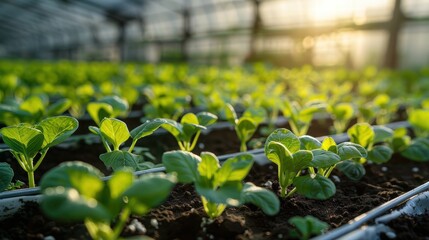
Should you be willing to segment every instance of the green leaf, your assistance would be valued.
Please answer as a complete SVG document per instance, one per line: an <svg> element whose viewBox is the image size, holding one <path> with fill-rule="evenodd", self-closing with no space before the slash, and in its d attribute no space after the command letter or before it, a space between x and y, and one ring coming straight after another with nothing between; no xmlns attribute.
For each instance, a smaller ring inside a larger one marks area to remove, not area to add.
<svg viewBox="0 0 429 240"><path fill-rule="evenodd" d="M49 188L60 186L64 188L75 188L79 193L79 194L89 198L94 198L103 190L104 184L101 179L102 173L97 169L90 165L86 163L76 161L78 162L65 162L54 168L45 174L42 178L40 184L41 190L44 191Z"/></svg>
<svg viewBox="0 0 429 240"><path fill-rule="evenodd" d="M347 120L352 118L354 114L354 112L352 104L348 103L340 103L338 104L327 109L333 114L335 119L340 121Z"/></svg>
<svg viewBox="0 0 429 240"><path fill-rule="evenodd" d="M68 99L63 99L59 100L47 107L46 111L46 115L49 116L54 116L62 114L70 108L72 104L72 101Z"/></svg>
<svg viewBox="0 0 429 240"><path fill-rule="evenodd" d="M235 126L236 125L238 120L237 115L232 105L228 103L227 103L225 107L225 114L226 120Z"/></svg>
<svg viewBox="0 0 429 240"><path fill-rule="evenodd" d="M350 179L356 181L360 180L365 174L366 173L365 169L362 164L359 163L352 160L346 160L337 164L337 169L338 169L342 172Z"/></svg>
<svg viewBox="0 0 429 240"><path fill-rule="evenodd" d="M318 149L314 150L312 150L313 155L313 159L310 165L312 167L325 169L334 165L341 161L341 157L336 154L332 152L324 150Z"/></svg>
<svg viewBox="0 0 429 240"><path fill-rule="evenodd" d="M425 138L416 138L402 153L401 151L401 155L407 158L412 160L421 162L425 162L429 160L429 139Z"/></svg>
<svg viewBox="0 0 429 240"><path fill-rule="evenodd" d="M337 145L335 141L332 137L326 137L322 142L321 149L332 152L336 154L338 153L338 150Z"/></svg>
<svg viewBox="0 0 429 240"><path fill-rule="evenodd" d="M394 131L392 129L382 126L374 126L372 127L375 135L373 143L379 143L386 142L392 139L394 135Z"/></svg>
<svg viewBox="0 0 429 240"><path fill-rule="evenodd" d="M346 160L355 158L359 158L363 157L364 159L367 155L367 152L363 147L358 144L353 143L349 142L345 142L338 145L338 154L341 158L341 160Z"/></svg>
<svg viewBox="0 0 429 240"><path fill-rule="evenodd" d="M178 181L182 183L191 183L197 181L198 177L198 165L201 161L200 157L192 153L184 151L171 151L163 154L162 158L162 162L165 167L167 172L170 173L175 172L177 175Z"/></svg>
<svg viewBox="0 0 429 240"><path fill-rule="evenodd" d="M250 119L257 125L263 122L267 116L266 110L264 108L260 107L251 107L247 109L246 110L243 114L242 118L248 118Z"/></svg>
<svg viewBox="0 0 429 240"><path fill-rule="evenodd" d="M300 146L301 144L299 139L290 131L286 129L282 128L278 129L277 129L269 135L266 141L265 146L265 153L268 154L268 146L269 142L274 141L278 142L285 146L288 150L288 151L292 153L296 152L300 150Z"/></svg>
<svg viewBox="0 0 429 240"><path fill-rule="evenodd" d="M296 227L300 234L302 240L303 239L308 239L312 236L315 235L319 235L321 234L329 228L328 224L312 216L307 215L309 216L302 217L298 216L293 217L288 220L288 223Z"/></svg>
<svg viewBox="0 0 429 240"><path fill-rule="evenodd" d="M153 173L149 174L146 174L141 177L129 188L121 195L128 198L128 203L133 213L141 215L146 213L153 208L157 206L163 202L169 195L176 182L176 178L172 175L167 175L163 173Z"/></svg>
<svg viewBox="0 0 429 240"><path fill-rule="evenodd" d="M130 132L131 137L134 139L139 139L147 136L152 134L154 132L166 122L165 120L161 119L158 118L151 121L149 120L134 129Z"/></svg>
<svg viewBox="0 0 429 240"><path fill-rule="evenodd" d="M255 132L257 128L257 126L255 123L255 122L248 118L240 118L238 121L236 126L238 138L239 138L241 142L246 142L252 137Z"/></svg>
<svg viewBox="0 0 429 240"><path fill-rule="evenodd" d="M376 146L368 152L368 154L367 159L371 161L379 164L388 162L391 158L393 154L393 150L390 147L382 145L378 145Z"/></svg>
<svg viewBox="0 0 429 240"><path fill-rule="evenodd" d="M427 121L428 121L429 117L429 109L414 109L409 111L409 115L408 120L411 126L417 131L422 131L429 132L429 125Z"/></svg>
<svg viewBox="0 0 429 240"><path fill-rule="evenodd" d="M293 165L291 166L285 166L292 169L293 169L293 171L297 173L299 171L308 167L310 164L313 158L313 155L311 151L305 150L300 150L292 154L293 160Z"/></svg>
<svg viewBox="0 0 429 240"><path fill-rule="evenodd" d="M44 190L44 194L41 201L41 207L47 216L54 219L72 221L81 221L86 219L90 219L98 221L109 221L114 216L110 216L109 210L103 207L96 199L81 195L78 190L71 188L65 188L61 186L56 187L50 187Z"/></svg>
<svg viewBox="0 0 429 240"><path fill-rule="evenodd" d="M107 181L107 185L110 191L110 197L111 199L115 199L120 198L123 193L132 185L134 180L134 176L132 172L128 169L123 169L114 172L111 178Z"/></svg>
<svg viewBox="0 0 429 240"><path fill-rule="evenodd" d="M357 123L348 130L347 132L350 138L350 142L356 143L366 148L370 147L374 143L374 139L375 135L373 130L372 129L371 125L367 123Z"/></svg>
<svg viewBox="0 0 429 240"><path fill-rule="evenodd" d="M264 213L271 216L275 215L279 212L280 208L280 202L276 194L264 188L259 187L250 182L246 182L241 193L241 202L246 203L251 203L261 208Z"/></svg>
<svg viewBox="0 0 429 240"><path fill-rule="evenodd" d="M287 166L292 164L293 162L292 154L289 151L284 145L278 142L274 141L270 141L269 143L265 145L265 153L268 159L276 164L276 165L281 166Z"/></svg>
<svg viewBox="0 0 429 240"><path fill-rule="evenodd" d="M44 138L44 142L41 148L48 148L58 144L64 141L69 137L77 130L79 123L75 118L66 116L57 116L53 117L47 118L40 122L36 127L38 129L43 132Z"/></svg>
<svg viewBox="0 0 429 240"><path fill-rule="evenodd" d="M111 106L114 114L114 115L110 117L116 117L124 113L129 110L129 105L127 101L117 96L107 96L102 98L97 102L104 103L105 103Z"/></svg>
<svg viewBox="0 0 429 240"><path fill-rule="evenodd" d="M13 178L14 174L13 170L10 166L10 165L4 162L0 162L0 192L1 192L7 188L11 182Z"/></svg>
<svg viewBox="0 0 429 240"><path fill-rule="evenodd" d="M112 144L115 150L119 150L119 146L127 140L130 136L127 126L123 121L117 119L111 118L106 118L101 122L100 131L101 133L104 138Z"/></svg>
<svg viewBox="0 0 429 240"><path fill-rule="evenodd" d="M312 199L325 200L331 197L335 194L336 190L335 184L329 179L319 174L316 174L312 176L309 175L296 177L293 182L296 187L298 193L303 195L308 198Z"/></svg>
<svg viewBox="0 0 429 240"><path fill-rule="evenodd" d="M40 118L43 114L45 110L45 105L42 98L39 96L32 96L28 98L23 102L21 103L19 108L22 110L32 113L33 117Z"/></svg>
<svg viewBox="0 0 429 240"><path fill-rule="evenodd" d="M182 124L186 123L198 125L199 123L197 116L193 113L188 113L184 115L181 119L180 123Z"/></svg>
<svg viewBox="0 0 429 240"><path fill-rule="evenodd" d="M321 148L321 144L320 141L313 137L308 135L304 135L304 136L299 137L299 139L301 143L301 149L304 150L310 150L317 149Z"/></svg>
<svg viewBox="0 0 429 240"><path fill-rule="evenodd" d="M201 112L196 115L198 119L199 124L206 127L210 125L211 125L217 121L218 117L215 115L211 113L207 112Z"/></svg>
<svg viewBox="0 0 429 240"><path fill-rule="evenodd" d="M162 119L166 122L160 126L169 132L175 137L179 137L182 133L183 132L182 125L173 120L169 119Z"/></svg>
<svg viewBox="0 0 429 240"><path fill-rule="evenodd" d="M110 167L115 171L125 167L129 167L133 169L133 170L137 170L138 169L138 165L143 159L142 155L137 155L126 151L118 150L114 150L116 151L109 152L102 154L98 157L102 160L107 167Z"/></svg>
<svg viewBox="0 0 429 240"><path fill-rule="evenodd" d="M228 159L223 163L221 167L217 172L215 178L215 185L220 186L226 182L233 181L242 181L247 175L251 168L253 164L253 156L249 154L242 154Z"/></svg>
<svg viewBox="0 0 429 240"><path fill-rule="evenodd" d="M37 153L41 150L44 139L43 135L41 131L37 129L21 125L16 126L6 127L1 129L1 132L3 140L13 151L20 153L24 155L26 159L34 158Z"/></svg>
<svg viewBox="0 0 429 240"><path fill-rule="evenodd" d="M242 189L242 185L241 181L229 181L219 187L215 189L202 186L197 183L195 187L198 194L205 197L209 202L213 203L222 204L226 204L230 206L237 206L241 205L240 198Z"/></svg>
<svg viewBox="0 0 429 240"><path fill-rule="evenodd" d="M201 155L201 161L198 166L198 172L201 177L204 177L209 180L212 178L220 167L219 162L217 158L213 153L207 152L202 152Z"/></svg>
<svg viewBox="0 0 429 240"><path fill-rule="evenodd" d="M87 105L87 110L89 114L94 121L97 125L98 126L100 126L101 121L105 118L108 118L113 117L113 110L112 106L106 103L94 102L92 102Z"/></svg>

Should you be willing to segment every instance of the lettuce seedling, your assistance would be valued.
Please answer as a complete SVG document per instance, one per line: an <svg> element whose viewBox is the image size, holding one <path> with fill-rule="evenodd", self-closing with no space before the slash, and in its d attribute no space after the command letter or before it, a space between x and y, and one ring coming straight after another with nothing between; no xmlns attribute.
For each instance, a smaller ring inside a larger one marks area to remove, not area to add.
<svg viewBox="0 0 429 240"><path fill-rule="evenodd" d="M200 134L202 130L206 129L207 126L211 125L217 121L217 116L208 112L201 112L196 114L192 113L188 113L183 116L180 123L170 119L162 119L166 122L161 126L174 136L181 150L191 152L195 147L198 141Z"/></svg>
<svg viewBox="0 0 429 240"><path fill-rule="evenodd" d="M197 192L201 197L205 212L211 218L215 218L221 215L227 206L239 206L246 203L251 203L261 208L263 212L269 215L275 215L279 210L280 204L278 199L275 194L268 190L254 185L248 182L243 185L242 180L246 177L252 166L253 162L253 156L244 154L228 159L220 166L218 158L213 154L205 151L198 156L190 152L182 151L171 151L164 153L162 159L163 163L168 173L173 172L177 174L178 181L182 183L193 183Z"/></svg>
<svg viewBox="0 0 429 240"><path fill-rule="evenodd" d="M232 105L228 103L226 104L225 113L226 120L232 124L240 141L240 151L243 152L247 151L247 147L246 144L254 134L258 127L258 125L264 121L266 117L266 113L265 109L261 107L249 108L243 113L242 117L238 118L236 113Z"/></svg>
<svg viewBox="0 0 429 240"><path fill-rule="evenodd" d="M429 125L427 121L428 121L429 117L429 109L410 109L409 112L408 122L409 122L416 136L422 138L427 137L425 138L429 137Z"/></svg>
<svg viewBox="0 0 429 240"><path fill-rule="evenodd" d="M29 97L20 103L10 104L0 104L0 121L8 126L16 125L22 123L28 123L33 124L38 122L48 117L59 115L63 113L69 109L72 103L69 99L60 99L53 103L49 103L48 97L44 95L37 95Z"/></svg>
<svg viewBox="0 0 429 240"><path fill-rule="evenodd" d="M288 220L288 223L292 225L296 228L292 232L291 230L290 236L293 238L298 238L302 240L306 240L310 238L312 236L319 235L323 233L328 230L329 226L327 223L320 220L319 219L309 215L304 217L297 216L293 217Z"/></svg>
<svg viewBox="0 0 429 240"><path fill-rule="evenodd" d="M48 152L49 148L64 141L75 132L78 127L78 122L75 118L66 116L58 116L56 117L46 118L34 126L26 124L22 124L3 128L1 132L3 140L10 148L11 152L18 162L21 167L27 172L28 178L28 183L29 187L35 187L34 173L40 165ZM40 155L37 161L34 161L37 155Z"/></svg>
<svg viewBox="0 0 429 240"><path fill-rule="evenodd" d="M339 164L351 158L366 156L366 150L357 144L347 142L337 145L332 138L325 138L322 143L313 137L305 135L298 138L290 131L286 129L276 129L267 139L265 145L265 153L268 159L273 162L278 166L278 174L282 197L288 197L297 192L308 198L317 199L326 199L334 195L336 191L334 183L328 178L335 167ZM292 185L296 186L288 192L288 187ZM307 175L302 175L306 169Z"/></svg>
<svg viewBox="0 0 429 240"><path fill-rule="evenodd" d="M333 127L334 131L336 134L343 133L346 129L349 123L354 116L354 112L353 105L349 103L340 103L336 104L329 105L326 110L330 113L333 120Z"/></svg>
<svg viewBox="0 0 429 240"><path fill-rule="evenodd" d="M312 120L315 113L320 112L326 109L326 104L322 102L318 101L312 101L302 106L297 102L291 102L287 100L284 103L282 110L284 116L288 118L288 122L290 126L292 131L295 135L300 136L307 134L309 128Z"/></svg>
<svg viewBox="0 0 429 240"><path fill-rule="evenodd" d="M164 124L167 122L162 119L149 120L134 129L130 132L127 126L123 121L113 118L104 118L101 122L100 127L90 126L89 129L92 133L97 134L100 138L107 152L99 156L106 166L110 167L114 170L117 170L123 167L129 167L135 170L140 169L145 164L143 156L132 153L138 140L151 134ZM120 149L120 146L127 141L131 136L132 142L129 148L125 150Z"/></svg>
<svg viewBox="0 0 429 240"><path fill-rule="evenodd" d="M0 162L0 192L1 192L8 188L10 185L12 181L14 174L13 170L10 166L10 165L4 162Z"/></svg>
<svg viewBox="0 0 429 240"><path fill-rule="evenodd" d="M101 180L102 175L99 170L86 163L80 162L67 162L56 167L44 175L41 181L41 189L43 193L41 203L41 207L44 213L49 217L57 220L70 221L83 221L90 235L94 239L102 239L113 240L118 239L130 215L133 214L143 215L149 212L153 208L162 203L169 195L176 182L176 178L171 175L167 175L163 173L151 174L146 174L135 180L131 170L123 169L115 172L110 179L105 182ZM114 228L110 227L113 221L115 221Z"/></svg>
<svg viewBox="0 0 429 240"><path fill-rule="evenodd" d="M350 142L356 143L362 146L367 150L368 154L367 159L363 158L359 161L362 163L366 163L366 159L379 164L389 161L393 154L393 150L391 148L388 144L392 139L394 135L393 130L382 126L372 126L367 123L357 123L350 128L347 132L350 138Z"/></svg>
<svg viewBox="0 0 429 240"><path fill-rule="evenodd" d="M95 102L92 102L87 105L87 110L89 114L96 124L99 126L101 122L104 118L115 118L119 116L124 115L128 112L129 108L128 102L124 99L122 99L116 96L109 96L101 99Z"/></svg>

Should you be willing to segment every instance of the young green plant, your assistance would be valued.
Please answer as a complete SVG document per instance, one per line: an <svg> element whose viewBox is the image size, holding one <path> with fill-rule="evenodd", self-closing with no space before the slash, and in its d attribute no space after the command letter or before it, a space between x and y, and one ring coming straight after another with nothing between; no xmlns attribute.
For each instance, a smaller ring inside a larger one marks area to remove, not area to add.
<svg viewBox="0 0 429 240"><path fill-rule="evenodd" d="M161 126L174 136L181 150L191 152L195 147L197 143L202 130L206 129L207 126L211 125L217 121L217 116L208 112L201 112L196 114L192 113L187 113L181 118L180 123L170 119L162 119L166 122Z"/></svg>
<svg viewBox="0 0 429 240"><path fill-rule="evenodd" d="M225 114L226 120L232 124L240 141L240 151L243 152L247 151L247 146L246 144L251 138L253 136L259 125L261 123L265 120L266 116L266 112L264 108L260 107L248 108L239 119L232 105L228 103L225 108Z"/></svg>
<svg viewBox="0 0 429 240"><path fill-rule="evenodd" d="M282 111L284 116L288 118L288 122L290 126L292 131L295 135L300 136L307 134L309 128L312 120L315 113L320 112L326 109L326 104L320 101L311 101L302 106L297 102L293 102L286 100L283 105Z"/></svg>
<svg viewBox="0 0 429 240"><path fill-rule="evenodd" d="M334 104L328 105L327 110L330 113L333 120L333 129L335 134L339 134L344 132L346 129L351 120L354 116L354 109L352 104L350 103L336 103L338 104Z"/></svg>
<svg viewBox="0 0 429 240"><path fill-rule="evenodd" d="M42 162L50 148L64 141L75 132L78 127L78 122L75 118L66 116L58 116L56 117L46 118L34 126L27 124L22 124L14 126L5 127L0 131L4 142L8 145L12 154L18 162L21 167L27 172L28 178L28 183L29 187L35 187L34 173ZM35 162L35 158L39 155L39 158Z"/></svg>
<svg viewBox="0 0 429 240"><path fill-rule="evenodd" d="M164 124L167 122L162 119L149 120L134 129L130 132L127 126L123 121L113 118L105 118L100 122L100 127L90 126L89 129L92 133L97 134L100 138L107 152L99 156L106 166L110 167L114 170L117 170L123 167L129 167L135 170L145 169L146 163L145 163L142 155L138 155L133 153L135 147L138 140L151 134ZM120 149L120 146L127 141L131 136L132 142L130 146L127 150Z"/></svg>
<svg viewBox="0 0 429 240"><path fill-rule="evenodd" d="M227 206L239 206L246 203L251 203L261 208L263 212L269 215L275 215L279 210L280 204L276 195L269 190L256 186L250 182L243 184L242 182L250 170L253 164L253 156L244 154L228 159L220 166L218 158L213 154L208 152L204 152L199 156L189 152L183 151L170 151L163 154L162 160L167 172L177 174L178 181L182 183L193 183L197 192L201 197L205 212L212 219L220 216Z"/></svg>
<svg viewBox="0 0 429 240"><path fill-rule="evenodd" d="M117 96L106 96L95 102L92 102L87 105L87 110L89 114L96 124L100 126L101 121L105 118L114 118L125 115L128 112L129 108L128 102L124 99L122 99Z"/></svg>
<svg viewBox="0 0 429 240"><path fill-rule="evenodd" d="M144 175L137 179L135 179L131 171L127 169L122 169L114 173L108 181L104 182L101 180L102 175L100 171L88 164L81 162L67 162L56 167L44 175L41 181L41 189L43 193L41 203L41 207L44 213L49 217L57 220L70 221L83 221L90 235L94 239L99 239L114 240L118 239L130 215L133 214L143 215L149 212L153 208L159 205L167 198L176 182L176 178L174 176L161 173ZM112 229L112 222L116 223Z"/></svg>
<svg viewBox="0 0 429 240"><path fill-rule="evenodd" d="M286 129L277 129L267 138L264 150L268 159L277 165L279 182L281 189L281 197L288 197L296 192L308 198L317 199L325 199L329 198L335 194L336 188L333 182L328 178L335 167L342 161L355 157L367 156L364 148L352 143L342 143L337 146L335 142L332 138L326 138L322 143L313 137L305 135L299 138L290 131ZM294 184L294 189L288 191L288 188ZM308 173L305 175L301 174Z"/></svg>

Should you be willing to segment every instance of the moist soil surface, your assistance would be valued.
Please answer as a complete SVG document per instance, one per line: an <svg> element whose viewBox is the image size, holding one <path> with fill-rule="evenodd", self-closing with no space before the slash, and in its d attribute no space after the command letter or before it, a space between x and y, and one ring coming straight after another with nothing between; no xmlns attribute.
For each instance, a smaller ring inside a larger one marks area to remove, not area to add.
<svg viewBox="0 0 429 240"><path fill-rule="evenodd" d="M361 181L355 182L349 180L339 172L334 171L332 177L340 180L336 182L337 190L336 195L330 199L324 201L307 199L296 194L290 198L281 200L281 209L279 214L275 216L267 216L254 206L248 205L236 208L229 208L217 219L209 224L203 211L201 202L190 185L177 185L166 202L145 216L133 216L130 220L122 235L131 236L145 234L156 239L288 239L292 227L287 222L290 217L312 215L328 223L331 229L345 224L350 220L402 194L427 181L429 174L429 164L412 162L395 155L390 162L380 165L371 164L366 166L367 173ZM49 235L57 239L90 239L82 223L61 223L47 219L41 212L37 204L29 203L13 217L0 222L0 239L43 239ZM398 239L428 239L429 233L429 221L427 216L413 219L401 218L391 222L390 226L395 230ZM268 181L272 182L270 189L278 193L279 189L275 166L268 164L261 166L255 164L246 180L261 186L266 186Z"/></svg>

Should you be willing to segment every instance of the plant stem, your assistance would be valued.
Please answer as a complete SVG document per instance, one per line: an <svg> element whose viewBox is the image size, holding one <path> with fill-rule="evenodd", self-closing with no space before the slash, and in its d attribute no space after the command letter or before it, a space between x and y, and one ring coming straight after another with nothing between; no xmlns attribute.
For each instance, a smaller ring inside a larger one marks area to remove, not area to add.
<svg viewBox="0 0 429 240"><path fill-rule="evenodd" d="M191 145L189 151L192 151L195 147L201 132L202 131L198 131L194 137Z"/></svg>
<svg viewBox="0 0 429 240"><path fill-rule="evenodd" d="M289 192L286 196L286 198L289 197L296 192L296 187L295 187L290 191Z"/></svg>
<svg viewBox="0 0 429 240"><path fill-rule="evenodd" d="M136 144L137 140L133 140L131 145L128 150L129 153L133 153L132 152Z"/></svg>
<svg viewBox="0 0 429 240"><path fill-rule="evenodd" d="M118 238L124 227L128 218L131 213L130 209L127 207L125 207L119 217L118 222L115 227L113 231L113 234L112 239L118 239Z"/></svg>
<svg viewBox="0 0 429 240"><path fill-rule="evenodd" d="M242 141L240 147L240 152L246 152L247 150L246 142L244 141Z"/></svg>
<svg viewBox="0 0 429 240"><path fill-rule="evenodd" d="M49 149L50 148L46 148L42 153L39 159L33 169L33 171L37 170L37 169L40 165L45 157L47 152Z"/></svg>
<svg viewBox="0 0 429 240"><path fill-rule="evenodd" d="M28 184L30 188L35 187L34 172L35 171L27 171L28 180Z"/></svg>

